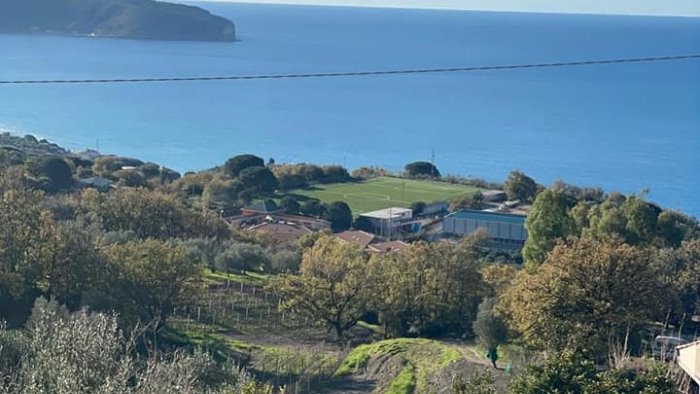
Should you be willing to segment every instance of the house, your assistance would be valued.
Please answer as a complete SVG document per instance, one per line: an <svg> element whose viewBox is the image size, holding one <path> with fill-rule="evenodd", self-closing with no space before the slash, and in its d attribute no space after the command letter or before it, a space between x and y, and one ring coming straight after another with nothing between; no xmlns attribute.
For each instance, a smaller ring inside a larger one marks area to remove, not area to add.
<svg viewBox="0 0 700 394"><path fill-rule="evenodd" d="M283 243L290 243L297 240L307 233L331 229L331 223L325 220L302 216L286 214L283 209L281 209L271 200L264 201L259 201L249 206L242 209L241 215L223 218L228 224L238 226L247 231L260 234L265 234L273 239Z"/></svg>
<svg viewBox="0 0 700 394"><path fill-rule="evenodd" d="M261 200L241 209L242 216L252 216L272 214L279 213L283 213L284 209L279 208L275 202L271 200Z"/></svg>
<svg viewBox="0 0 700 394"><path fill-rule="evenodd" d="M331 223L326 220L303 216L287 214L280 210L267 213L258 213L248 210L249 211L237 216L223 218L226 222L232 225L237 225L246 228L267 222L284 222L305 227L313 231L323 231L331 228Z"/></svg>
<svg viewBox="0 0 700 394"><path fill-rule="evenodd" d="M386 253L398 251L408 248L410 245L401 241L384 241L373 234L362 231L346 231L334 235L335 237L349 243L353 243L370 252L377 253Z"/></svg>
<svg viewBox="0 0 700 394"><path fill-rule="evenodd" d="M114 182L109 179L101 177L91 177L78 180L78 186L82 188L93 188L105 192L111 190L114 186Z"/></svg>
<svg viewBox="0 0 700 394"><path fill-rule="evenodd" d="M369 244L373 242L376 238L374 234L368 233L364 231L345 231L340 233L335 234L335 237L347 242L355 244L363 248L367 248Z"/></svg>
<svg viewBox="0 0 700 394"><path fill-rule="evenodd" d="M366 218L372 226L374 234L390 239L404 232L415 232L416 228L419 227L419 222L413 220L413 212L410 208L392 207L384 209L361 214L360 217Z"/></svg>
<svg viewBox="0 0 700 394"><path fill-rule="evenodd" d="M443 233L450 235L463 236L468 235L480 230L486 230L494 246L510 249L522 247L527 239L528 235L524 224L527 216L508 213L469 210L465 209L446 216L443 222Z"/></svg>
<svg viewBox="0 0 700 394"><path fill-rule="evenodd" d="M306 234L312 233L312 230L302 225L286 222L266 221L262 223L248 228L248 231L266 236L281 244L291 244L295 243Z"/></svg>
<svg viewBox="0 0 700 394"><path fill-rule="evenodd" d="M410 247L410 244L398 240L390 241L383 241L380 240L369 245L368 244L368 249L370 252L383 253L388 253L400 251Z"/></svg>
<svg viewBox="0 0 700 394"><path fill-rule="evenodd" d="M692 380L691 386L688 392L695 394L699 393L700 381L700 341L696 341L688 344L681 345L676 348L678 353L676 360L677 363Z"/></svg>
<svg viewBox="0 0 700 394"><path fill-rule="evenodd" d="M482 197L483 195L483 200L486 202L491 202L496 203L503 202L507 200L507 195L504 191L498 190L486 190L481 192Z"/></svg>

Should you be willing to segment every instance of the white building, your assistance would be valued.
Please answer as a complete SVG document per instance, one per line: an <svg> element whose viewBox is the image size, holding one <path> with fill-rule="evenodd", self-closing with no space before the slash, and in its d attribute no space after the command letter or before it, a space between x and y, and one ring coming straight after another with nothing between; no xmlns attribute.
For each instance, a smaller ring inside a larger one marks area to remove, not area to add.
<svg viewBox="0 0 700 394"><path fill-rule="evenodd" d="M368 219L372 226L375 234L388 239L396 238L400 234L404 232L414 232L414 227L418 224L413 219L413 212L410 208L392 207L384 209L361 214L360 216Z"/></svg>
<svg viewBox="0 0 700 394"><path fill-rule="evenodd" d="M679 366L692 378L693 382L691 386L691 392L697 393L700 385L700 340L692 343L682 345L677 347L678 354L676 359Z"/></svg>

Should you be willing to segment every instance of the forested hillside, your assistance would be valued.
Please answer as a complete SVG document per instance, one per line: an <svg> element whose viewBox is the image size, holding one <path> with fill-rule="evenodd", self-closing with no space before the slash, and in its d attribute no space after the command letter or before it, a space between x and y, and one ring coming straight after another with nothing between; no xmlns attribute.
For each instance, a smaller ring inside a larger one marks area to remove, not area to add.
<svg viewBox="0 0 700 394"><path fill-rule="evenodd" d="M116 156L80 157L49 144L26 139L28 146L51 146L30 155L18 148L0 148L0 317L5 323L0 330L0 390L5 392L110 393L228 392L235 393L310 392L465 393L676 393L690 384L674 363L650 357L654 336L671 333L692 340L700 311L700 226L695 218L648 203L642 194L628 196L559 183L545 188L519 172L506 180L505 190L533 202L526 224L530 234L523 253L523 265L515 258L495 261L483 234L477 233L460 240L429 241L417 239L404 250L386 253L371 252L337 237L328 230L308 233L295 243L283 243L230 224L226 219L254 201L284 197L281 185L360 181L340 166L278 164L252 155L235 156L215 169L181 175L156 164ZM334 220L333 205L316 202L319 209L306 216ZM285 206L299 214L299 202L288 200ZM444 182L431 168L429 176ZM85 183L98 178L104 183Z"/></svg>

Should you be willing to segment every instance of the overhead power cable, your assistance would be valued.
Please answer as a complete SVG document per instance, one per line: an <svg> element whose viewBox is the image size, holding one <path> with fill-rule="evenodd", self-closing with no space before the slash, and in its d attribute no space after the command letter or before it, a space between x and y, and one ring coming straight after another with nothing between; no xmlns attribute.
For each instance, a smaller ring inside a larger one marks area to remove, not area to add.
<svg viewBox="0 0 700 394"><path fill-rule="evenodd" d="M174 77L115 78L111 79L66 79L44 80L0 80L0 85L21 84L103 84L126 83L175 82L208 81L259 80L317 78L346 77L359 77L393 75L441 73L488 71L546 68L555 68L634 63L679 61L695 59L700 59L700 54L634 58L605 59L597 60L526 64L461 67L387 70L344 72L308 73L243 75Z"/></svg>

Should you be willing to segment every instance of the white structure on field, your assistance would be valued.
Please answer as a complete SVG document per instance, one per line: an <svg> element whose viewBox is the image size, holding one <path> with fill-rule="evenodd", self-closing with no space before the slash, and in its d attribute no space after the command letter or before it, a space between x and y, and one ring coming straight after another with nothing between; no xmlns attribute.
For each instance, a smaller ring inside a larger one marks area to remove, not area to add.
<svg viewBox="0 0 700 394"><path fill-rule="evenodd" d="M414 228L416 223L413 219L413 210L406 208L396 207L392 207L361 214L360 216L365 218L371 223L375 234L388 239L395 237L404 232L414 232Z"/></svg>

